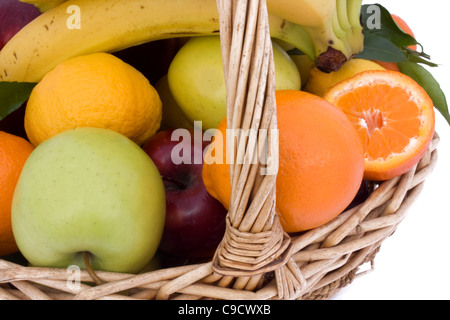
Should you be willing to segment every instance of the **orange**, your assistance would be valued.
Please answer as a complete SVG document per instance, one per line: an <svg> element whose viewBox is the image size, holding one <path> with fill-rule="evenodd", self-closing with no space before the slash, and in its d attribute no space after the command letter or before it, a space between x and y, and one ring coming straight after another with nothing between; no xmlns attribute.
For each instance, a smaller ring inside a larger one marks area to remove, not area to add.
<svg viewBox="0 0 450 320"><path fill-rule="evenodd" d="M336 217L351 203L361 185L364 168L363 148L355 129L342 111L318 96L300 91L283 90L276 92L277 111L279 134L279 170L276 183L277 211L284 230L290 233L302 231L320 226ZM231 190L230 183L230 170L228 164L211 163L210 153L217 157L217 151L226 154L226 142L217 142L221 136L226 137L226 119L224 119L218 128L220 134L216 133L213 140L206 153L203 168L203 179L208 192L227 208L229 207Z"/></svg>
<svg viewBox="0 0 450 320"><path fill-rule="evenodd" d="M64 61L48 73L44 77L33 90L26 106L25 119L25 129L30 142L35 146L62 131L79 127L93 127L110 129L121 133L140 145L154 135L160 126L162 115L162 102L156 90L142 74L130 65L110 54L104 52L77 57Z"/></svg>
<svg viewBox="0 0 450 320"><path fill-rule="evenodd" d="M406 22L400 17L394 14L390 14L399 27L406 33L412 36L412 37L416 37L415 36L412 30ZM388 70L399 71L398 64L394 62L393 62L374 61L383 67ZM417 49L417 45L412 45L407 48L409 48L415 51Z"/></svg>
<svg viewBox="0 0 450 320"><path fill-rule="evenodd" d="M334 86L325 94L324 98L338 107L345 112L357 130L365 147L365 178L369 180L385 180L393 178L410 170L420 159L427 149L434 134L435 116L433 102L423 88L408 76L396 71L384 70L386 71L367 71L359 74Z"/></svg>
<svg viewBox="0 0 450 320"><path fill-rule="evenodd" d="M28 141L20 137L1 131L0 132L0 256L7 255L18 251L13 235L11 223L11 210L12 200L15 188L23 167L26 161L34 148Z"/></svg>

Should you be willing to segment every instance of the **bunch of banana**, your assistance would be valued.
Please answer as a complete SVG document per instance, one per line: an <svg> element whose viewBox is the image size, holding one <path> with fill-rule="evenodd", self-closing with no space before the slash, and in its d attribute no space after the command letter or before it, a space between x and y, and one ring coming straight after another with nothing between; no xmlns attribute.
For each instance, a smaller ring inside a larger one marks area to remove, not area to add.
<svg viewBox="0 0 450 320"><path fill-rule="evenodd" d="M363 33L363 27L361 24L360 19L362 0L267 0L268 10L272 13L301 26L310 37L314 44L315 56L316 66L324 72L337 71L343 63L362 51L364 42Z"/></svg>
<svg viewBox="0 0 450 320"><path fill-rule="evenodd" d="M129 47L156 40L171 38L219 34L219 16L215 0L25 0L21 1L35 4L44 12L15 35L0 52L0 81L37 82L49 71L62 61L75 56L98 52L115 52ZM359 22L361 0L267 0L269 11L269 24L272 37L290 44L310 57L323 71L331 71L339 67L362 47L362 28ZM70 19L79 19L77 28L70 27ZM78 8L77 12L71 12L68 8Z"/></svg>

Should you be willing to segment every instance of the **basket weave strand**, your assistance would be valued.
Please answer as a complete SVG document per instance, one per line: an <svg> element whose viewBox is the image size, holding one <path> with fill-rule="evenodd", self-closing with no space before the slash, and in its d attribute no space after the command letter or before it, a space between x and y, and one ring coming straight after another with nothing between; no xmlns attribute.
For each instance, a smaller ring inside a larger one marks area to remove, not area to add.
<svg viewBox="0 0 450 320"><path fill-rule="evenodd" d="M220 32L224 70L227 89L227 130L238 133L236 143L228 136L226 140L230 162L231 200L227 221L227 232L214 257L213 268L215 272L225 276L246 277L257 276L271 271L275 271L280 298L291 298L300 287L304 279L295 263L289 262L292 247L290 237L284 233L275 210L276 198L276 174L278 170L278 143L275 92L275 70L266 4L266 0L239 0L235 1L217 0L221 28ZM269 174L262 168L262 158L272 160L272 170ZM262 150L268 152L267 157L258 150L260 143L268 147ZM240 279L237 283L246 281Z"/></svg>
<svg viewBox="0 0 450 320"><path fill-rule="evenodd" d="M263 156L256 147L256 142L245 136L240 137L234 147L234 162L231 167L232 197L225 236L212 261L168 268L140 274L123 274L99 271L96 275L105 282L97 286L87 271L81 270L78 285L72 285L73 276L66 269L26 267L0 258L0 299L13 300L81 299L98 300L120 299L124 300L145 299L233 299L246 300L291 299L328 299L364 272L359 272L360 266L368 262L374 269L374 260L384 240L392 235L406 216L410 207L419 196L426 180L436 166L439 137L436 133L427 153L410 171L399 177L380 183L373 183L373 189L368 199L357 206L344 212L327 224L309 231L289 236L282 229L275 211L275 175L260 174L263 167L259 161L241 161L245 159L258 159ZM227 124L229 129L266 129L269 134L256 137L274 148L267 148L277 167L278 140L270 129L276 129L276 108L274 96L274 77L272 48L268 31L267 13L265 1L257 0L216 0L220 16L220 31L223 59L227 88Z"/></svg>

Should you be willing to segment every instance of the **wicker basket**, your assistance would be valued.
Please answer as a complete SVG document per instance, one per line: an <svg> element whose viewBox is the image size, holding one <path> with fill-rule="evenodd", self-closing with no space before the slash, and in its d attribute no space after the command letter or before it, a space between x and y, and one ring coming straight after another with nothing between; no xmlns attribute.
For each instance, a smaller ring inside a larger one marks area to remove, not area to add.
<svg viewBox="0 0 450 320"><path fill-rule="evenodd" d="M260 164L232 165L232 201L227 218L227 228L223 239L211 261L168 268L136 275L105 272L95 273L103 281L99 285L87 271L80 271L81 283L77 286L70 285L73 275L64 269L24 267L5 260L0 260L0 299L20 300L37 299L185 299L256 300L329 299L343 287L352 282L362 264L372 263L383 241L394 232L421 191L425 180L436 164L438 138L436 134L427 153L408 173L379 184L373 183L371 194L365 202L341 214L332 221L318 228L300 234L288 235L283 231L275 211L275 175L259 175ZM217 0L220 17L220 33L228 96L228 129L268 129L267 142L278 150L277 140L271 129L277 129L273 58L268 23L266 4L264 0ZM252 152L251 144L243 142L236 147L241 151Z"/></svg>

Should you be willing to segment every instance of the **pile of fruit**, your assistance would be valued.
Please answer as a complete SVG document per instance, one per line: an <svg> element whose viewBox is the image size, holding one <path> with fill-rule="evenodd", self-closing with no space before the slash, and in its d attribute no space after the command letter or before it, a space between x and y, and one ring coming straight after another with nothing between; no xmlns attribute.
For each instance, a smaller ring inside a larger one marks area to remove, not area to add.
<svg viewBox="0 0 450 320"><path fill-rule="evenodd" d="M21 255L27 265L66 268L72 265L99 270L133 273L211 258L224 235L226 217L232 196L227 140L227 99L220 44L218 11L214 0L100 0L94 1L0 0L0 256ZM422 65L436 66L423 51L417 51L418 43L404 21L377 5L380 28L373 28L365 22L372 18L370 9L359 0L267 0L275 66L277 114L279 135L279 168L277 174L277 212L285 232L295 234L324 225L349 208L365 200L375 184L407 173L426 152L434 135L436 109L450 122L445 96L432 76Z"/></svg>

